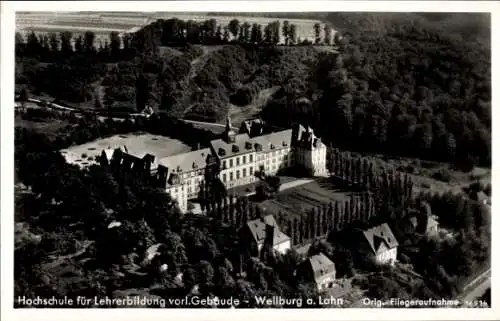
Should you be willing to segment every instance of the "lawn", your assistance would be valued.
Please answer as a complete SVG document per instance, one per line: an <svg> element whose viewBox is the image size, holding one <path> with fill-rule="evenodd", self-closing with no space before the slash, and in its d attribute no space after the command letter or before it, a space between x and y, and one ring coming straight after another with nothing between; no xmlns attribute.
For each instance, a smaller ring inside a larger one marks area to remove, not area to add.
<svg viewBox="0 0 500 321"><path fill-rule="evenodd" d="M50 136L54 136L58 134L59 130L60 130L69 125L72 125L68 121L64 120L53 119L40 121L28 120L22 119L20 115L15 115L15 126L17 127L29 129L41 133L45 134L50 137Z"/></svg>
<svg viewBox="0 0 500 321"><path fill-rule="evenodd" d="M294 188L291 188L279 193L275 199L271 199L258 203L261 208L267 212L277 214L278 212L285 213L291 216L299 216L309 209L314 208L323 204L328 204L333 201L347 201L350 197L350 192L337 188L330 183L328 179L324 178L319 178L314 181Z"/></svg>

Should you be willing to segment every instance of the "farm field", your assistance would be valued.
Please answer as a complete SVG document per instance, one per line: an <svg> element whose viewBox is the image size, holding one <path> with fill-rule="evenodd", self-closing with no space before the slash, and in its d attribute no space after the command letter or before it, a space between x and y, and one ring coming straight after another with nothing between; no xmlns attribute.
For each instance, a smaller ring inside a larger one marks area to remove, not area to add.
<svg viewBox="0 0 500 321"><path fill-rule="evenodd" d="M16 15L16 31L27 32L34 31L35 33L58 32L66 30L74 32L75 34L82 33L88 30L92 31L96 33L96 39L105 39L111 31L116 31L120 33L131 32L138 28L158 19L164 19L175 18L183 20L203 21L210 19L216 19L218 24L226 25L233 19L238 19L241 23L246 22L251 24L256 23L264 26L273 21L279 20L281 25L286 20L297 26L297 37L303 40L314 40L314 33L313 24L320 23L323 29L323 24L320 20L272 18L264 17L226 16L209 15L202 13L195 13L191 14L181 13L170 13L164 12L148 13L86 12L88 13L64 12L39 12L33 13L21 12ZM105 38L103 33L107 33Z"/></svg>
<svg viewBox="0 0 500 321"><path fill-rule="evenodd" d="M280 212L292 216L297 216L301 215L306 211L321 204L328 204L332 201L345 201L350 199L350 192L339 189L332 185L327 178L318 178L312 182L295 188L291 188L279 193L275 199L271 199L258 203L261 208L266 212L276 214Z"/></svg>

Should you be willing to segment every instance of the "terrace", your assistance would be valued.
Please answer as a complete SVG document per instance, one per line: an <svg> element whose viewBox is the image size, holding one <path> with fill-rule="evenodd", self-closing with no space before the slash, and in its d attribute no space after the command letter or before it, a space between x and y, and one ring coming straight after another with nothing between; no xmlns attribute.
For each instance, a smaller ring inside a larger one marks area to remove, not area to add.
<svg viewBox="0 0 500 321"><path fill-rule="evenodd" d="M60 151L68 163L78 165L82 167L86 167L97 163L96 156L100 156L104 149L112 149L121 148L126 150L130 154L140 158L147 154L152 154L158 159L191 151L190 147L175 139L163 136L147 134L129 134L125 135L117 135L110 137L97 140L84 144L70 147Z"/></svg>
<svg viewBox="0 0 500 321"><path fill-rule="evenodd" d="M312 182L284 190L277 195L275 199L269 199L262 202L258 203L261 208L267 212L276 214L280 212L291 217L296 216L301 216L305 211L323 204L328 204L334 201L346 201L350 199L350 192L344 189L340 189L336 187L330 182L328 178L315 178Z"/></svg>

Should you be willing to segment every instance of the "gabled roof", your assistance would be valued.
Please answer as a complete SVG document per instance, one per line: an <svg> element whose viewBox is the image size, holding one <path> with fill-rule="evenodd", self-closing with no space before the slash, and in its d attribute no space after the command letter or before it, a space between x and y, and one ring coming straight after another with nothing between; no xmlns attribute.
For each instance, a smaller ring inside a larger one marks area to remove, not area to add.
<svg viewBox="0 0 500 321"><path fill-rule="evenodd" d="M257 244L261 244L264 242L266 231L266 225L274 226L274 236L273 245L277 245L282 243L290 239L289 237L280 231L278 226L273 216L272 215L268 215L263 218L254 220L247 222L247 225L253 237Z"/></svg>
<svg viewBox="0 0 500 321"><path fill-rule="evenodd" d="M211 154L210 148L205 148L185 153L167 157L161 159L157 162L168 169L170 173L175 172L189 172L195 170L203 170L206 166L207 157Z"/></svg>
<svg viewBox="0 0 500 321"><path fill-rule="evenodd" d="M473 199L477 200L479 202L483 203L489 200L489 198L487 194L482 191L478 191L480 192L476 192L471 195Z"/></svg>
<svg viewBox="0 0 500 321"><path fill-rule="evenodd" d="M292 129L287 129L289 130L285 130L268 134L266 135L259 136L252 138L253 145L258 144L261 146L261 151L266 152L270 152L274 150L277 150L290 147L292 139Z"/></svg>
<svg viewBox="0 0 500 321"><path fill-rule="evenodd" d="M235 143L228 143L222 139L212 140L211 143L214 152L218 157L222 159L248 153L255 151L254 144L248 145L249 149L248 150L246 142L250 142L250 138L247 133L235 135ZM226 153L222 156L219 152L222 149Z"/></svg>
<svg viewBox="0 0 500 321"><path fill-rule="evenodd" d="M325 146L321 139L316 136L312 128L308 126L307 128L299 124L294 127L293 138L293 144L302 148L313 149Z"/></svg>
<svg viewBox="0 0 500 321"><path fill-rule="evenodd" d="M328 258L322 253L321 253L308 258L307 262L310 266L312 270L314 278L317 283L321 283L322 279L336 273L335 264Z"/></svg>
<svg viewBox="0 0 500 321"><path fill-rule="evenodd" d="M399 244L391 230L387 224L385 223L361 232L369 244L374 254L377 253L382 243L389 249L396 248Z"/></svg>

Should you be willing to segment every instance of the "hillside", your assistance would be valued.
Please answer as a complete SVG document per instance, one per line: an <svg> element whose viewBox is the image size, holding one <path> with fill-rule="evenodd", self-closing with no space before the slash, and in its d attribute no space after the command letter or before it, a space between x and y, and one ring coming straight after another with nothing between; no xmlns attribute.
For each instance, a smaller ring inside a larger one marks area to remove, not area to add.
<svg viewBox="0 0 500 321"><path fill-rule="evenodd" d="M336 37L334 46L323 44L321 27L318 45L278 45L285 29L277 21L266 25L267 35L259 34L260 25L233 25L236 37L232 40L221 34L228 26L218 25L216 19L186 24L181 20L158 20L124 41L122 50L118 39L113 34L109 47L87 54L87 38L80 49L56 52L29 36L26 44L18 42L16 84L27 85L34 94L46 93L59 99L96 108L124 108L131 111L141 110L146 103L172 116L207 121L220 121L230 114L257 115L265 102L261 116L274 125L284 127L298 121L312 124L325 141L347 149L457 162L469 169L472 163L489 166L491 155L491 88L490 55L486 23L490 17L480 14L376 13L330 13L324 19L343 33L343 38ZM275 88L265 100L257 98L260 92ZM256 100L260 101L257 107L248 108ZM257 39L262 42L258 45L253 42Z"/></svg>

